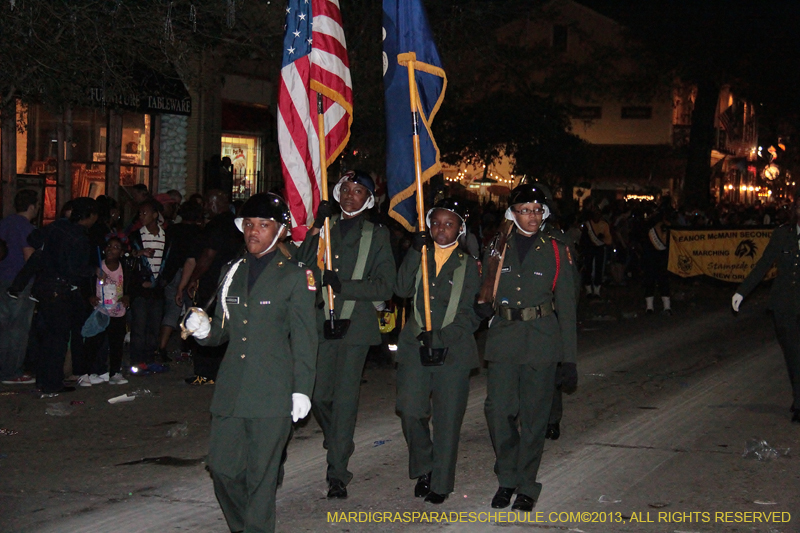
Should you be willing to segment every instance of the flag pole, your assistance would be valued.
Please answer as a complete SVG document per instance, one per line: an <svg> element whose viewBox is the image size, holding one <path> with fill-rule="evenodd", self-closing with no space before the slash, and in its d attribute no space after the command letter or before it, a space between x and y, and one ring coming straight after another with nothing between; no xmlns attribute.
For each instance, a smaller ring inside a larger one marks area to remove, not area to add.
<svg viewBox="0 0 800 533"><path fill-rule="evenodd" d="M321 180L321 194L322 200L327 201L329 200L327 173L325 134L323 102L323 95L317 92L318 135L319 141ZM330 234L330 218L326 217L324 222L325 262L325 268L332 271L331 239ZM327 287L331 326L333 327L333 323L335 318L333 290L330 285Z"/></svg>
<svg viewBox="0 0 800 533"><path fill-rule="evenodd" d="M413 143L415 170L418 225L419 231L426 231L425 221L420 144L418 127L419 115L417 104L418 97L415 76L415 68L416 56L415 52L410 52L406 55L410 56L407 64L409 83L410 105L412 115L413 133ZM432 331L431 317L427 246L423 244L421 252L421 263L425 318L425 331Z"/></svg>

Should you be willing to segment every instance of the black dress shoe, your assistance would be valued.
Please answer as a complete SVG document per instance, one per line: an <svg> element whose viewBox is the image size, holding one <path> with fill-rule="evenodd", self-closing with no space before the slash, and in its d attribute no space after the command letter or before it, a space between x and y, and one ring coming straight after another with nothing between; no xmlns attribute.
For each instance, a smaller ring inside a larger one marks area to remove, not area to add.
<svg viewBox="0 0 800 533"><path fill-rule="evenodd" d="M518 510L526 512L532 511L534 506L535 502L532 498L526 495L522 494L518 494L512 507L513 510Z"/></svg>
<svg viewBox="0 0 800 533"><path fill-rule="evenodd" d="M552 440L557 440L560 436L560 427L559 423L554 423L549 425L548 423L545 438Z"/></svg>
<svg viewBox="0 0 800 533"><path fill-rule="evenodd" d="M347 499L347 490L343 482L339 480L333 479L329 481L329 489L327 495L327 499Z"/></svg>
<svg viewBox="0 0 800 533"><path fill-rule="evenodd" d="M40 389L41 394L54 394L67 393L76 391L76 388L72 386L63 386L62 388L54 391L45 391Z"/></svg>
<svg viewBox="0 0 800 533"><path fill-rule="evenodd" d="M415 486L414 493L415 497L426 497L430 492L430 488L431 474L429 473L419 477Z"/></svg>
<svg viewBox="0 0 800 533"><path fill-rule="evenodd" d="M508 507L510 504L511 498L515 491L515 488L509 488L500 486L497 491L491 502L491 507L498 509Z"/></svg>
<svg viewBox="0 0 800 533"><path fill-rule="evenodd" d="M436 493L431 491L427 495L424 501L433 504L437 504L435 505L442 504L446 500L448 496Z"/></svg>

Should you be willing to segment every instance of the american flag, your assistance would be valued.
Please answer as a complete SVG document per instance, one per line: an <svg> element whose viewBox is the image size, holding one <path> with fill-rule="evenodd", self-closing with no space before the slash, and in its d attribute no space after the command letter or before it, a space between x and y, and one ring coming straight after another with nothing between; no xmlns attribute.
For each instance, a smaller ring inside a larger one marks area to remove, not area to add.
<svg viewBox="0 0 800 533"><path fill-rule="evenodd" d="M723 112L719 114L719 121L721 128L728 132L731 130L731 126L734 119L734 115L733 106L727 107Z"/></svg>
<svg viewBox="0 0 800 533"><path fill-rule="evenodd" d="M334 161L348 143L352 121L352 87L345 39L338 0L290 0L286 9L286 31L284 39L281 78L278 94L278 140L287 201L293 218L292 239L297 242L304 238L307 225L311 223L320 200L321 173L317 119L317 93L323 94L327 166Z"/></svg>

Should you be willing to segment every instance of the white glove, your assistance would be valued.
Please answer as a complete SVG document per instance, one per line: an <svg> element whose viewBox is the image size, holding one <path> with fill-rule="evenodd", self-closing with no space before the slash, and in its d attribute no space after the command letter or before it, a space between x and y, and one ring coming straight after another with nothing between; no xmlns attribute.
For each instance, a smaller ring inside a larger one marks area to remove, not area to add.
<svg viewBox="0 0 800 533"><path fill-rule="evenodd" d="M295 422L306 417L311 409L311 402L309 397L301 393L292 393L292 416L293 422Z"/></svg>
<svg viewBox="0 0 800 533"><path fill-rule="evenodd" d="M740 293L735 293L732 298L732 300L731 305L734 312L738 312L741 304L744 298Z"/></svg>
<svg viewBox="0 0 800 533"><path fill-rule="evenodd" d="M210 333L211 327L209 317L192 311L185 321L185 325L187 330L191 331L193 336L198 339L205 339Z"/></svg>

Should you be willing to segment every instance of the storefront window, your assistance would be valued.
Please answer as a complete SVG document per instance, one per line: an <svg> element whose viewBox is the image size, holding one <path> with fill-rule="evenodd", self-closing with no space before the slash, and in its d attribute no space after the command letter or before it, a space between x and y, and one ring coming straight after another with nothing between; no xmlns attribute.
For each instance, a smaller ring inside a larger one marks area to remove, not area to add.
<svg viewBox="0 0 800 533"><path fill-rule="evenodd" d="M91 108L75 108L72 113L73 122L72 131L73 146L72 153L72 161L82 163L105 163L106 159L107 133L107 115L103 110Z"/></svg>
<svg viewBox="0 0 800 533"><path fill-rule="evenodd" d="M57 215L57 161L59 116L38 105L26 106L18 105L18 110L25 126L24 130L17 133L17 161L18 183L23 180L21 187L34 189L43 197L40 223L48 223L54 221Z"/></svg>
<svg viewBox="0 0 800 533"><path fill-rule="evenodd" d="M229 157L233 175L232 192L232 199L246 199L257 192L258 180L261 167L261 137L227 134L222 137L221 148L222 159Z"/></svg>
<svg viewBox="0 0 800 533"><path fill-rule="evenodd" d="M72 141L73 139L71 169L73 198L87 196L94 198L105 193L106 163L107 135L108 127L107 113L101 109L93 108L75 108L72 112Z"/></svg>
<svg viewBox="0 0 800 533"><path fill-rule="evenodd" d="M141 183L150 186L151 144L151 130L152 116L133 113L123 113L121 168L121 185L126 187Z"/></svg>

